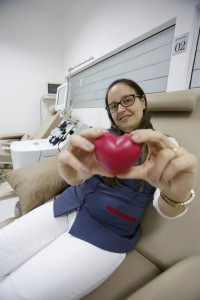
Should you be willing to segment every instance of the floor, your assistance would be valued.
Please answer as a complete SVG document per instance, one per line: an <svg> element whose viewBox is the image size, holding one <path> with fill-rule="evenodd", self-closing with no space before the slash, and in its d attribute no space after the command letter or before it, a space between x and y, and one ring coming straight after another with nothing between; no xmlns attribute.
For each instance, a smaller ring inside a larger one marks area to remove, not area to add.
<svg viewBox="0 0 200 300"><path fill-rule="evenodd" d="M3 221L7 219L15 216L15 205L18 200L18 198L17 196L14 196L10 197L0 198L0 222ZM3 182L0 182L0 187L1 189L1 184L3 184Z"/></svg>

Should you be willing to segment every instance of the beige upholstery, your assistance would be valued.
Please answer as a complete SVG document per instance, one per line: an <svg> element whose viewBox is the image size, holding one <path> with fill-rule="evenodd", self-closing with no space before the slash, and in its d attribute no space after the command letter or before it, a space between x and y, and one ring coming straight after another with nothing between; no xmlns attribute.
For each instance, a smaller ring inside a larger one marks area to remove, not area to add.
<svg viewBox="0 0 200 300"><path fill-rule="evenodd" d="M49 115L40 127L35 133L32 137L31 137L24 133L9 134L7 135L5 134L0 136L0 164L10 164L12 163L10 151L9 149L6 150L2 147L7 145L9 148L10 143L14 141L21 140L34 139L38 139L47 138L49 135L52 129L56 127L61 121L61 117L60 117L59 113L55 112L54 105L49 107Z"/></svg>
<svg viewBox="0 0 200 300"><path fill-rule="evenodd" d="M84 298L84 300L100 300L104 299L113 300L147 300L163 300L167 299L176 300L195 300L200 299L200 205L199 165L198 167L198 178L195 187L196 196L194 201L191 205L187 214L183 217L177 220L165 220L159 216L151 204L147 209L142 226L142 234L135 250L128 254L125 260L115 273L104 283L94 291ZM199 90L195 90L180 91L147 95L150 110L152 111L152 119L155 129L175 137L181 146L185 147L192 152L200 159L200 141L199 137L200 127L200 99Z"/></svg>
<svg viewBox="0 0 200 300"><path fill-rule="evenodd" d="M49 135L52 129L56 127L61 121L62 119L59 114L59 113L55 111L55 106L53 105L49 107L49 112L50 114L42 125L43 126L40 126L38 130L33 134L32 139L36 139L47 138Z"/></svg>
<svg viewBox="0 0 200 300"><path fill-rule="evenodd" d="M0 145L0 162L2 165L7 164L11 164L12 162L11 155L9 150L4 150L1 144Z"/></svg>
<svg viewBox="0 0 200 300"><path fill-rule="evenodd" d="M192 112L195 108L198 100L199 90L197 89L190 89L188 90L180 91L176 91L164 93L148 94L147 95L148 105L148 109L153 112L185 112Z"/></svg>
<svg viewBox="0 0 200 300"><path fill-rule="evenodd" d="M65 189L69 186L60 175L58 169L58 156L53 156L40 161L37 163L28 164L20 168L15 169L2 175L1 178L5 181L0 187L0 195L5 196L10 193L9 185L13 190L18 195L20 203L20 208L22 215L23 215L51 199L55 196L59 194ZM4 186L5 183L8 186Z"/></svg>
<svg viewBox="0 0 200 300"><path fill-rule="evenodd" d="M194 202L190 205L188 213L182 218L175 220L166 220L159 216L150 203L146 212L144 220L142 224L142 233L139 241L136 246L135 250L129 253L124 261L109 279L94 291L82 299L87 300L100 300L104 299L109 300L164 300L168 299L175 300L196 300L200 299L200 222L199 214L200 210L200 195L199 174L200 168L198 165L198 178L195 187L196 196ZM197 156L198 160L200 159L200 153L199 149L200 145L199 135L200 129L200 99L199 90L191 90L147 95L150 110L152 111L152 119L155 129L163 132L176 138L180 145L186 148Z"/></svg>
<svg viewBox="0 0 200 300"><path fill-rule="evenodd" d="M17 133L13 134L6 134L0 135L0 140L9 140L11 139L16 140L14 139L18 140L22 138L25 134L26 133Z"/></svg>
<svg viewBox="0 0 200 300"><path fill-rule="evenodd" d="M2 199L6 199L11 197L16 194L12 187L11 186L6 180L4 183L3 181L0 185L0 200ZM6 175L5 173L4 176Z"/></svg>
<svg viewBox="0 0 200 300"><path fill-rule="evenodd" d="M144 299L153 300L188 300L196 300L200 299L200 256L192 256L181 261L175 265L164 272L135 293L125 300L140 300Z"/></svg>

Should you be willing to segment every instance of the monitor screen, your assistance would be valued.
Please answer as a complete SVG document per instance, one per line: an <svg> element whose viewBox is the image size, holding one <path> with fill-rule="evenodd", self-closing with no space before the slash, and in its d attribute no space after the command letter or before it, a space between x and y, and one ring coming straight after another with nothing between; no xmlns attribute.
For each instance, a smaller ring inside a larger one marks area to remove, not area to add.
<svg viewBox="0 0 200 300"><path fill-rule="evenodd" d="M57 84L59 83L48 83L48 95L56 95L57 93L57 89L61 84L62 83Z"/></svg>
<svg viewBox="0 0 200 300"><path fill-rule="evenodd" d="M68 81L57 88L56 101L55 106L55 110L59 112L61 114L68 110L70 106L70 96L69 98Z"/></svg>

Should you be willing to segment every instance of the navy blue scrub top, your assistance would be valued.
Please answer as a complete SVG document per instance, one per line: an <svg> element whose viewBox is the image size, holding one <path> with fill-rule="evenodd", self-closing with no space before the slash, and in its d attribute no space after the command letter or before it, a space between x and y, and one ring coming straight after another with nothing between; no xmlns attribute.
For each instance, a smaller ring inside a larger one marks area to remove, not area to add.
<svg viewBox="0 0 200 300"><path fill-rule="evenodd" d="M78 186L72 186L68 188L54 200L54 216L57 217L78 209L76 218L69 232L71 235L90 243L102 249L113 252L122 253L128 252L134 249L136 243L139 237L140 225L144 212L149 203L153 198L155 188L146 183L142 192L138 190L138 180L121 180L121 184L113 189L105 184L101 175L95 175Z"/></svg>

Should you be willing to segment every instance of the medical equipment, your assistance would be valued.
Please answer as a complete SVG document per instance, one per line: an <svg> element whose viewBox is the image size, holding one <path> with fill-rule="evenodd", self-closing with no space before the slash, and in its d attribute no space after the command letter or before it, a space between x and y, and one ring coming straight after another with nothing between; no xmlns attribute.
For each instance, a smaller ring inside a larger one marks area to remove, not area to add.
<svg viewBox="0 0 200 300"><path fill-rule="evenodd" d="M72 109L70 103L71 105L71 100L70 85L70 81L63 83L62 85L57 88L56 100L55 105L55 110L59 113L62 118L67 112L68 116L70 116Z"/></svg>
<svg viewBox="0 0 200 300"><path fill-rule="evenodd" d="M68 141L69 136L75 132L78 133L84 129L89 127L83 124L76 120L72 120L70 117L72 110L70 105L71 101L70 90L70 86L69 81L58 87L57 92L55 104L55 110L59 113L60 117L63 117L62 121L50 132L49 136L45 139L40 139L21 141L16 142L12 143L11 147L11 154L13 166L13 169L21 168L25 165L37 162L46 158L57 155L61 151Z"/></svg>
<svg viewBox="0 0 200 300"><path fill-rule="evenodd" d="M66 145L68 141L70 136L74 133L78 134L80 132L88 127L88 126L78 121L74 121L70 120L70 121L65 120L61 122L59 126L52 130L51 134L47 139L43 139L23 141L16 142L12 143L11 148L11 153L13 164L13 169L21 168L25 165L33 163L38 162L52 156L58 155L58 154Z"/></svg>
<svg viewBox="0 0 200 300"><path fill-rule="evenodd" d="M13 165L13 169L16 169L28 164L34 163L49 157L57 155L66 145L70 136L74 133L78 134L89 126L77 120L72 120L71 117L72 110L71 101L72 103L71 94L71 71L75 68L93 59L91 56L89 59L78 65L74 67L69 68L69 73L68 80L57 88L57 91L55 105L55 109L63 118L59 125L54 128L46 139L42 139L23 141L16 142L12 143L11 148L11 154Z"/></svg>
<svg viewBox="0 0 200 300"><path fill-rule="evenodd" d="M55 111L55 105L50 105L48 109L48 115L36 131L31 137L26 133L21 133L5 134L0 136L0 174L3 174L9 171L13 168L12 162L11 151L11 144L20 141L41 139L45 139L49 136L52 129L59 125L62 120L58 112Z"/></svg>

